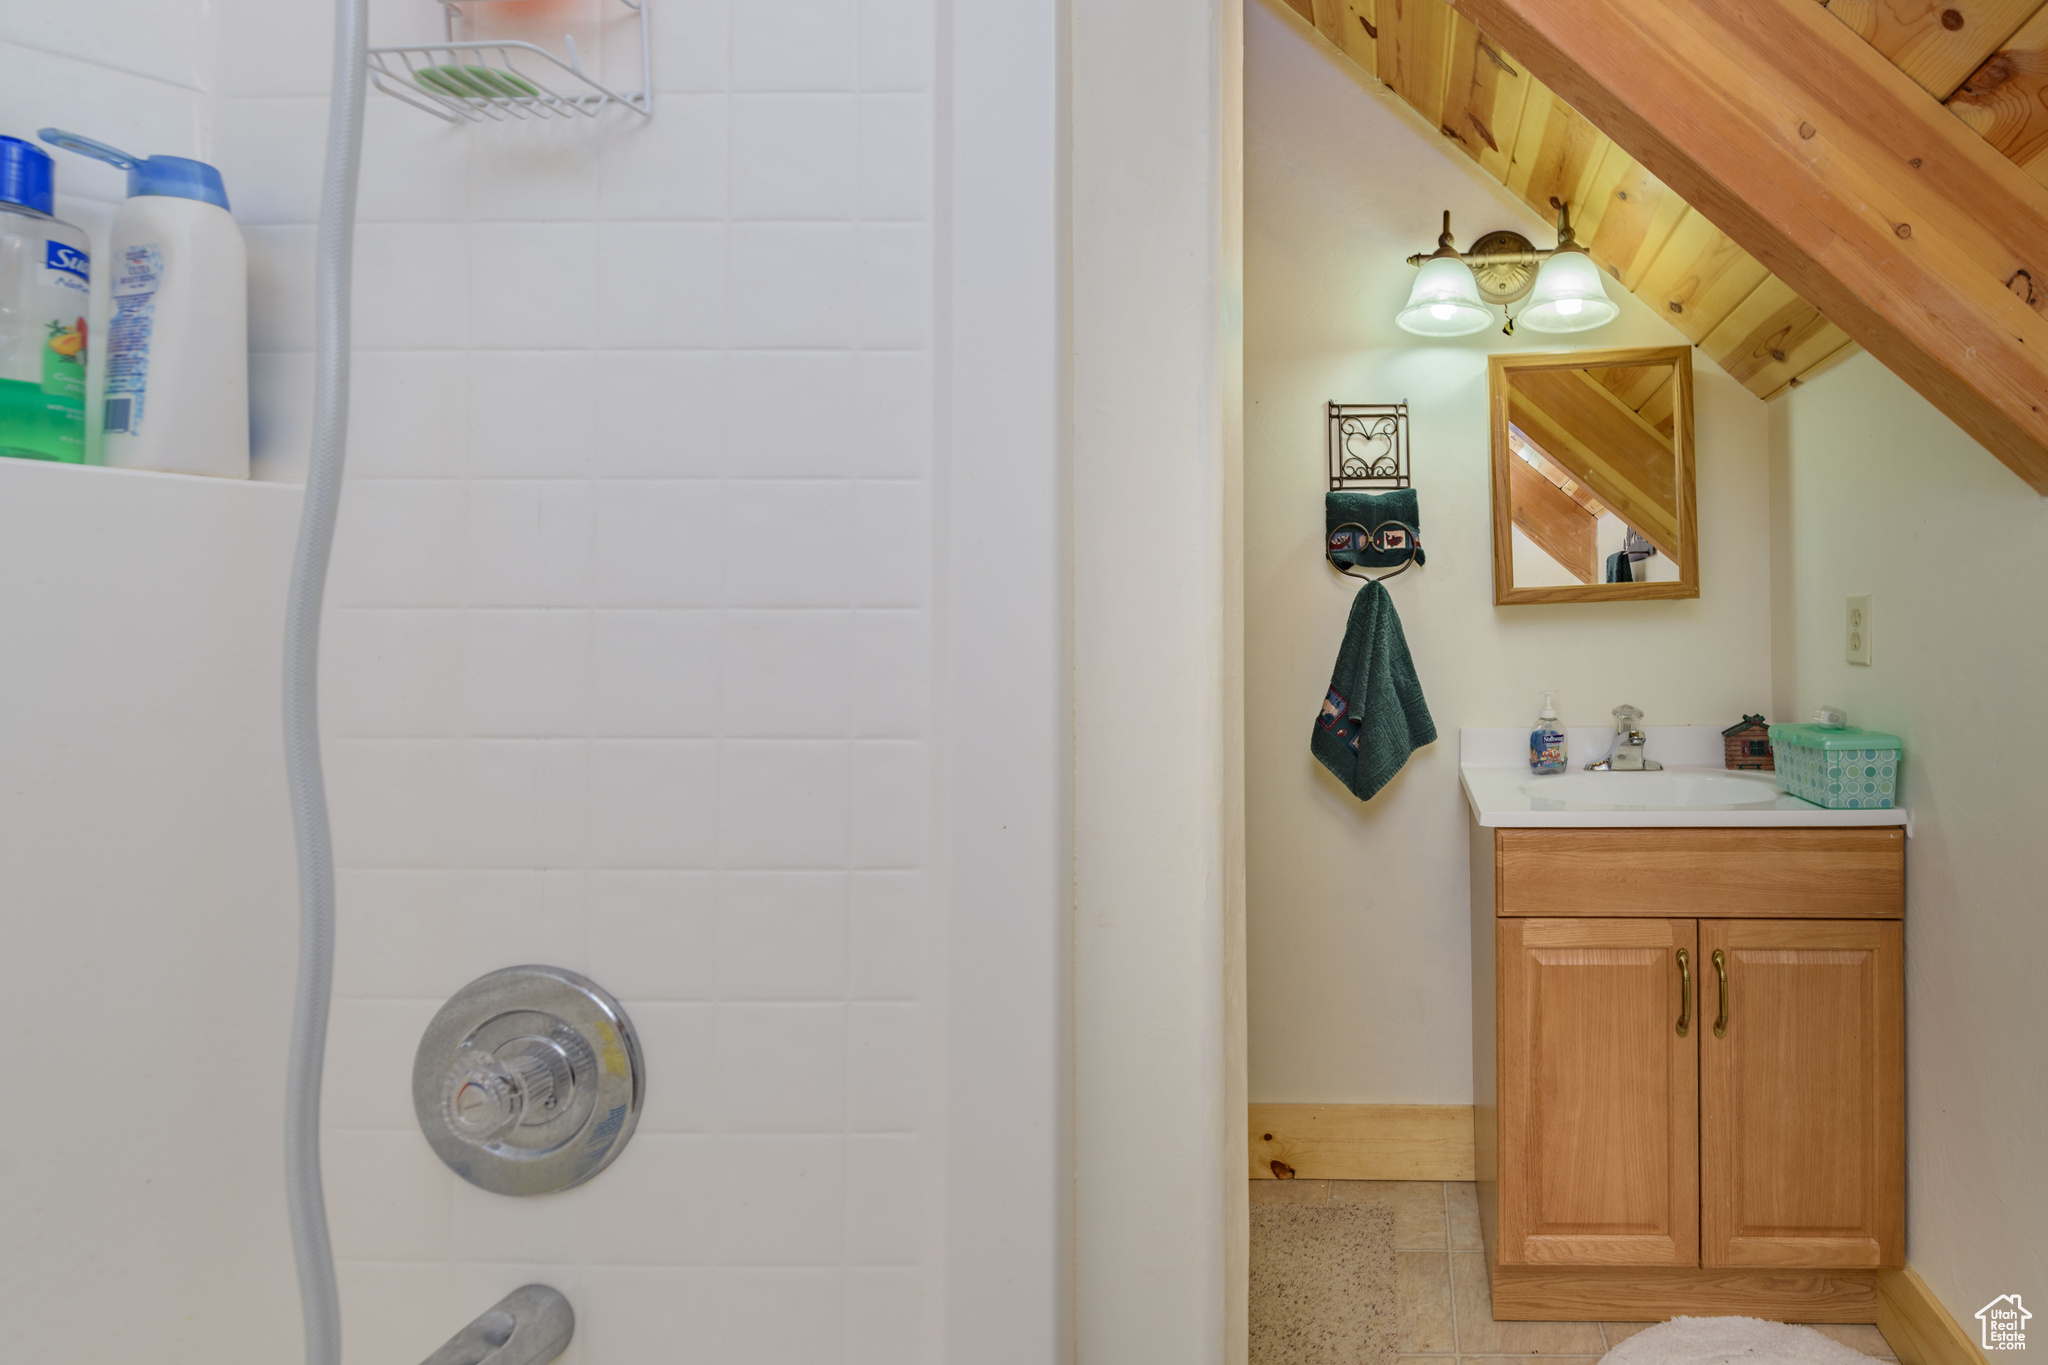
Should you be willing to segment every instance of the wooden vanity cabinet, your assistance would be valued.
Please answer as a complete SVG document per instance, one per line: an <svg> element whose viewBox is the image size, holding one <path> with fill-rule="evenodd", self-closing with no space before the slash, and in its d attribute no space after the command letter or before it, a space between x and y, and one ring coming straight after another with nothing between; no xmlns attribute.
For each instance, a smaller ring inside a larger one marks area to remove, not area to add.
<svg viewBox="0 0 2048 1365"><path fill-rule="evenodd" d="M1894 827L1818 830L1474 830L1475 1128L1482 1220L1499 1319L1739 1311L1809 1321L1871 1321L1875 1269L1903 1264L1903 831ZM1641 881L1617 875L1631 866L1655 869Z"/></svg>

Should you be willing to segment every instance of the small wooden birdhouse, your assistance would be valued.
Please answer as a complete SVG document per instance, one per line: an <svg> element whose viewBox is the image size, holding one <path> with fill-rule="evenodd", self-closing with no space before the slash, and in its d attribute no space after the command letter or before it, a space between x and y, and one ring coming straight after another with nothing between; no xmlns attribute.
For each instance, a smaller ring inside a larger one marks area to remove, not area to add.
<svg viewBox="0 0 2048 1365"><path fill-rule="evenodd" d="M1739 723L1724 730L1725 767L1732 770L1775 771L1773 749L1768 734L1768 725L1762 715L1746 715Z"/></svg>

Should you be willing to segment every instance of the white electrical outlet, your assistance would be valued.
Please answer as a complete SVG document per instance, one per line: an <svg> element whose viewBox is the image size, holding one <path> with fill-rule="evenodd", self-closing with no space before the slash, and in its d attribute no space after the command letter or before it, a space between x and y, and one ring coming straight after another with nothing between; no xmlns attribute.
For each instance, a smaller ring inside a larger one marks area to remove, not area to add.
<svg viewBox="0 0 2048 1365"><path fill-rule="evenodd" d="M1872 663L1871 600L1869 594L1847 597L1846 626L1846 658L1849 663L1868 666Z"/></svg>

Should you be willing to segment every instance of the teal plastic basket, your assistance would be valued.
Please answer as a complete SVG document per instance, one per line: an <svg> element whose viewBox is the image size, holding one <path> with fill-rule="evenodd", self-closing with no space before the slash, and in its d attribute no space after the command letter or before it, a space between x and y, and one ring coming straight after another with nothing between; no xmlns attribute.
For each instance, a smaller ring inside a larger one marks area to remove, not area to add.
<svg viewBox="0 0 2048 1365"><path fill-rule="evenodd" d="M1903 758L1902 741L1895 735L1852 727L1811 724L1770 726L1778 788L1783 792L1828 809L1893 809L1897 803Z"/></svg>

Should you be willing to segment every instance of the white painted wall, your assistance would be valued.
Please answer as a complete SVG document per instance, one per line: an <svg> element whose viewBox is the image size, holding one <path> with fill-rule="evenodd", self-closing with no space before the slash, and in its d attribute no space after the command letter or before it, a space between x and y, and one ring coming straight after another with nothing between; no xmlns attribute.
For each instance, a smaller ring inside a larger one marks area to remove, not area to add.
<svg viewBox="0 0 2048 1365"><path fill-rule="evenodd" d="M2038 1045L2038 966L2048 955L2048 896L2038 864L2039 832L2048 821L2048 739L2037 722L2048 661L2048 503L1867 354L1803 386L1771 409L1775 717L1804 719L1821 703L1846 707L1852 723L1899 734L1905 743L1904 798L1914 816L1907 856L1908 1258L1953 1315L1974 1333L1973 1314L1996 1295L2048 1289L2048 1183L2041 1179L2048 1125L2048 1051ZM1845 662L1845 597L1871 594L1874 656L1868 668Z"/></svg>
<svg viewBox="0 0 2048 1365"><path fill-rule="evenodd" d="M1073 394L1074 638L1075 1358L1087 1365L1241 1360L1245 1282L1244 1148L1237 879L1237 604L1226 578L1236 571L1236 244L1239 12L1232 0L1113 0L1073 7Z"/></svg>
<svg viewBox="0 0 2048 1365"><path fill-rule="evenodd" d="M1456 728L1533 722L1543 688L1555 688L1567 724L1599 724L1624 700L1642 707L1653 723L1725 723L1767 705L1770 688L1765 406L1700 355L1695 364L1702 596L1691 601L1495 608L1492 601L1485 358L1490 352L1569 349L1489 332L1440 344L1408 336L1391 321L1413 281L1404 257L1432 245L1447 207L1460 244L1501 226L1547 242L1549 229L1427 129L1397 98L1345 63L1281 5L1246 5L1246 709L1251 1097L1255 1102L1460 1103L1471 1100L1466 821L1456 775ZM1323 402L1405 400L1412 404L1413 468L1429 562L1389 585L1441 738L1363 806L1314 762L1307 743L1355 590L1322 560ZM1573 346L1679 345L1683 338L1618 288L1622 317Z"/></svg>
<svg viewBox="0 0 2048 1365"><path fill-rule="evenodd" d="M934 980L930 1009L946 1018L944 1194L929 1211L939 1263L930 1293L927 1362L1044 1365L1073 1358L1072 725L1068 147L1066 117L1066 14L1059 4L983 2L941 8L942 182L939 216L940 449L933 483L942 506L934 557L945 566L935 589L944 642L935 723L945 736L933 805L937 870L944 880L944 969Z"/></svg>

